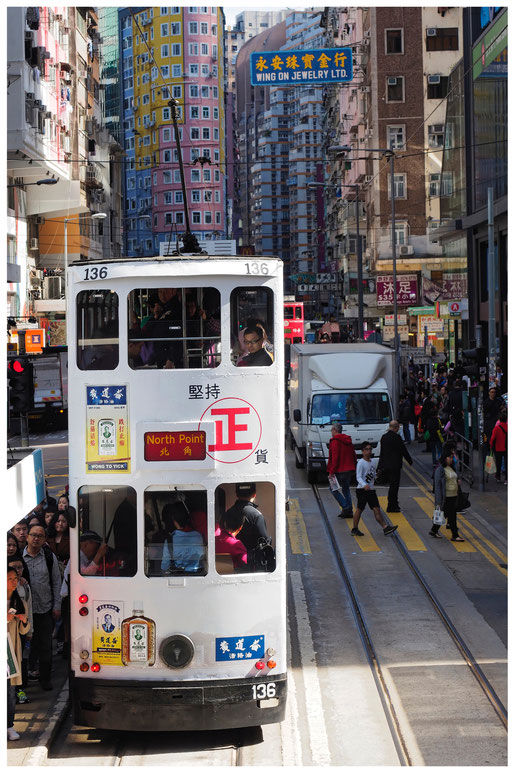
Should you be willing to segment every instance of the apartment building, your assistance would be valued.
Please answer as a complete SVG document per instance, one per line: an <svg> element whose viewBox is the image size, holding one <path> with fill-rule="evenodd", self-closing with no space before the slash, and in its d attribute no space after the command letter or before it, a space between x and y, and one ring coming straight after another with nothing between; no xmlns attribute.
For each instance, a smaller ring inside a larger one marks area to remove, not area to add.
<svg viewBox="0 0 515 773"><path fill-rule="evenodd" d="M123 141L126 155L125 174L125 246L128 255L150 255L158 253L162 242L173 241L186 229L184 202L178 155L169 100L176 99L191 230L201 239L224 238L226 234L226 146L224 90L224 17L222 8L209 6L182 7L125 8L118 11L121 44Z"/></svg>
<svg viewBox="0 0 515 773"><path fill-rule="evenodd" d="M64 314L64 263L79 257L94 257L108 253L111 247L113 218L108 218L100 225L91 220L91 212L107 212L113 205L112 195L116 185L116 175L111 168L109 158L121 150L108 133L102 133L99 102L97 18L93 11L85 8L59 7L10 7L8 11L7 59L8 69L7 151L8 189L8 308L11 316L23 320L37 316L42 324ZM46 184L50 178L58 180L55 184ZM65 250L65 228L68 237Z"/></svg>
<svg viewBox="0 0 515 773"><path fill-rule="evenodd" d="M352 151L339 157L333 167L332 182L340 180L344 186L359 185L359 189L345 187L341 195L350 199L359 191L364 269L365 316L378 323L389 309L375 282L379 277L381 288L392 279L392 211L390 165L383 152L386 148L395 152L394 173L395 221L397 271L410 288L401 304L414 306L423 302L424 290L444 274L455 275L466 270L466 256L456 256L443 262L441 242L434 235L440 221L439 198L442 186L449 184L441 175L444 120L450 72L462 54L461 8L371 7L329 9L324 20L328 41L338 45L351 45L354 53L354 82L345 87L333 87L325 96L328 111L324 140L326 146L350 146ZM331 246L345 275L343 313L352 319L357 315L354 270L356 255L355 225L349 217L352 208L334 201L333 194L328 215L338 222ZM410 329L403 329L403 336L408 342Z"/></svg>

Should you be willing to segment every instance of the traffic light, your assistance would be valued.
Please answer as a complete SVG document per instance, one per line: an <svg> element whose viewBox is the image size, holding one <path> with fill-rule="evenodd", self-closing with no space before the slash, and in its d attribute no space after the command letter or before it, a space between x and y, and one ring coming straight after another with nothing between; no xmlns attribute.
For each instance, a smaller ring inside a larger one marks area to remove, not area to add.
<svg viewBox="0 0 515 773"><path fill-rule="evenodd" d="M463 350L462 354L465 359L472 360L472 364L464 366L464 373L468 376L483 382L486 378L487 364L487 351L486 347L476 347L475 349Z"/></svg>
<svg viewBox="0 0 515 773"><path fill-rule="evenodd" d="M33 366L27 357L17 357L8 361L8 380L10 388L10 401L13 412L24 413L30 410L34 405L34 397Z"/></svg>

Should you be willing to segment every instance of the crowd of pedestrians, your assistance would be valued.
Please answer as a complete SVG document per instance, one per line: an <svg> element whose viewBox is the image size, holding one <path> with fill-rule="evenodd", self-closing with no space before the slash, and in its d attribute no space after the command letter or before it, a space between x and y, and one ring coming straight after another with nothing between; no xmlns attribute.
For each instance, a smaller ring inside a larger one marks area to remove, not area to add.
<svg viewBox="0 0 515 773"><path fill-rule="evenodd" d="M10 648L12 658L9 662L11 676L7 680L7 740L16 740L20 737L14 726L16 704L30 703L30 684L39 683L41 690L50 691L54 688L51 679L53 650L55 638L57 652L65 659L69 653L69 610L68 587L64 575L70 555L70 543L69 539L70 517L68 497L64 492L57 501L47 493L46 499L34 508L32 512L15 524L7 534L7 617Z"/></svg>
<svg viewBox="0 0 515 773"><path fill-rule="evenodd" d="M327 473L331 492L342 509L337 515L342 518L353 517L352 535L364 536L358 527L362 511L368 503L385 534L392 533L396 527L388 527L382 516L375 489L375 482L389 486L386 513L398 513L401 509L398 496L403 459L409 464L413 463L407 446L417 441L425 444L424 451L432 455L435 508L442 509L452 541L463 542L457 528L457 513L461 507L461 481L458 476L458 439L465 431L464 393L471 387L470 379L466 376L462 361L455 364L437 366L428 380L422 371L411 367L405 376L397 412L398 420L391 421L387 430L381 439L379 458L372 458L373 448L368 442L362 445L362 458L358 462L351 437L343 433L341 423L333 423L328 449ZM498 385L490 388L483 402L484 431L483 446L495 459L495 476L498 483L502 483L502 472L507 486L507 407ZM357 506L353 509L350 487L355 479ZM440 525L432 525L430 536L441 539Z"/></svg>

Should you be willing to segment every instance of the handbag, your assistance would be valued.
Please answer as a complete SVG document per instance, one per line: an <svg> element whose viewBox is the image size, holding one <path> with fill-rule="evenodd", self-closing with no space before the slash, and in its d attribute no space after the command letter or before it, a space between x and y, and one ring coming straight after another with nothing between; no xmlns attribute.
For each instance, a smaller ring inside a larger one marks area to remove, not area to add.
<svg viewBox="0 0 515 773"><path fill-rule="evenodd" d="M493 455L489 454L485 460L485 465L484 470L487 475L491 475L496 474L497 470L495 459Z"/></svg>
<svg viewBox="0 0 515 773"><path fill-rule="evenodd" d="M457 504L456 508L458 512L462 512L471 507L468 493L463 491L459 485L458 487Z"/></svg>
<svg viewBox="0 0 515 773"><path fill-rule="evenodd" d="M439 506L436 506L433 512L433 516L432 521L434 525L441 526L445 524L446 520L444 513Z"/></svg>
<svg viewBox="0 0 515 773"><path fill-rule="evenodd" d="M423 440L427 442L428 441L430 440L430 431L427 429L426 429L423 435Z"/></svg>

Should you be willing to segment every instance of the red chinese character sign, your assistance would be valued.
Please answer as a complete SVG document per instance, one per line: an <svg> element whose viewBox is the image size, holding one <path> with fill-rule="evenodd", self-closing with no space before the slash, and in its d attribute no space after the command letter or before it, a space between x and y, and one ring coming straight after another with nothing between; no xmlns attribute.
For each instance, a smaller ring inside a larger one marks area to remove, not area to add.
<svg viewBox="0 0 515 773"><path fill-rule="evenodd" d="M397 304L401 306L408 306L413 305L418 302L418 281L417 274L397 275L397 289ZM380 275L376 277L377 299L377 307L392 306L394 302L393 291L393 275Z"/></svg>
<svg viewBox="0 0 515 773"><path fill-rule="evenodd" d="M214 441L207 444L207 455L219 462L229 464L238 463L250 457L252 453L256 451L260 442L262 433L262 424L259 414L252 404L240 398L230 397L218 400L213 403L205 410L200 419L198 430L206 429L208 424L214 424Z"/></svg>

